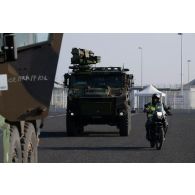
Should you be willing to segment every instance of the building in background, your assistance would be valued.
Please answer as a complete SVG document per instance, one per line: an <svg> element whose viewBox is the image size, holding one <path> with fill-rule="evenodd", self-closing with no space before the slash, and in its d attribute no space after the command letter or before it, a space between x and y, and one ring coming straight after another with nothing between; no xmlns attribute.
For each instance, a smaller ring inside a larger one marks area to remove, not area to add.
<svg viewBox="0 0 195 195"><path fill-rule="evenodd" d="M188 104L188 109L195 109L195 79L191 81L185 85L184 86L184 90L186 93L186 103L188 103L187 106Z"/></svg>

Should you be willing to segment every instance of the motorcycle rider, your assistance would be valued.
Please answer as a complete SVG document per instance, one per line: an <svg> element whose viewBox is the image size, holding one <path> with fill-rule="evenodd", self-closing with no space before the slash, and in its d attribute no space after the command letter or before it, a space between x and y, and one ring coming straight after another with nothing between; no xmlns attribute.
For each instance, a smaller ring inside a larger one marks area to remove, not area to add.
<svg viewBox="0 0 195 195"><path fill-rule="evenodd" d="M161 100L160 94L153 94L152 97L152 102L149 102L149 103L145 105L144 112L148 113L147 114L147 120L145 125L146 131L146 139L150 141L149 132L153 124L152 120L153 114L155 111L158 104L161 103L160 98ZM170 111L169 110L170 108L166 106L163 104L162 103L165 112L169 115L171 115ZM168 127L168 123L166 119L164 122L164 129L167 129ZM166 131L165 132L166 134Z"/></svg>

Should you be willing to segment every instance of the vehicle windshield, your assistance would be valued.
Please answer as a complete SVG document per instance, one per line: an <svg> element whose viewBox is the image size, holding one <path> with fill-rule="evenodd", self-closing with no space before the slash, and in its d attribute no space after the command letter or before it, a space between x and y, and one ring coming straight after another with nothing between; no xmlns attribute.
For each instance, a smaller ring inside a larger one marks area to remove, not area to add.
<svg viewBox="0 0 195 195"><path fill-rule="evenodd" d="M164 112L164 108L162 103L158 103L156 106L156 111L159 112Z"/></svg>
<svg viewBox="0 0 195 195"><path fill-rule="evenodd" d="M16 43L17 47L21 47L35 44L42 42L48 41L49 35L48 33L17 33L15 34L16 38Z"/></svg>
<svg viewBox="0 0 195 195"><path fill-rule="evenodd" d="M48 41L49 37L49 33L14 33L15 35L16 46L17 48L20 47L27 46L39 43ZM2 47L4 43L4 36L3 34L5 33L0 33L0 52L2 52Z"/></svg>
<svg viewBox="0 0 195 195"><path fill-rule="evenodd" d="M122 75L118 75L120 74L116 75L75 75L71 77L71 82L70 80L71 87L82 86L80 85L85 86L93 88L99 88L108 87L108 86L112 88L121 88L122 86Z"/></svg>

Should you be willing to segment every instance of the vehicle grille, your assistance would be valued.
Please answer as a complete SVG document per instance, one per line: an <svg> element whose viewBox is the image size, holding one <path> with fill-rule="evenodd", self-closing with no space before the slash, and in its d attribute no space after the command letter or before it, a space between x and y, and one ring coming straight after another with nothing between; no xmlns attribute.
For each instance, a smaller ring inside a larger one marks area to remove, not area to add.
<svg viewBox="0 0 195 195"><path fill-rule="evenodd" d="M114 103L110 102L85 102L85 101L80 104L80 110L82 115L88 115L99 116L108 115L115 114L112 112L114 112L112 104Z"/></svg>

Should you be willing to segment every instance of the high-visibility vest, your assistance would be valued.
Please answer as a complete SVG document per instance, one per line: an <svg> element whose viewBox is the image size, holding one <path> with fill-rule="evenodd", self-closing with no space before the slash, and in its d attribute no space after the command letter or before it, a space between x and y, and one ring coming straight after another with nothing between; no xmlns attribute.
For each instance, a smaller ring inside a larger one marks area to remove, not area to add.
<svg viewBox="0 0 195 195"><path fill-rule="evenodd" d="M159 106L157 105L153 106L155 105L149 104L148 104L145 109L147 113L147 117L150 118L152 117L155 111Z"/></svg>

